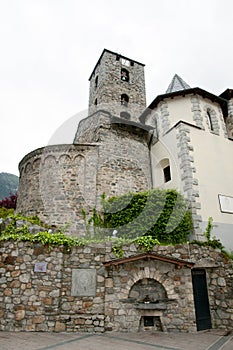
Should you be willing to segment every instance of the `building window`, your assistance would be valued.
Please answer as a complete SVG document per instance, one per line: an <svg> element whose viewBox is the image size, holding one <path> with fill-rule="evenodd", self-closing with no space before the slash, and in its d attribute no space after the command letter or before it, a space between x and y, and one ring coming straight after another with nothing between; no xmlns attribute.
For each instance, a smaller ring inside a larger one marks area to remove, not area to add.
<svg viewBox="0 0 233 350"><path fill-rule="evenodd" d="M127 69L123 68L121 70L121 80L124 81L129 82L129 73Z"/></svg>
<svg viewBox="0 0 233 350"><path fill-rule="evenodd" d="M120 115L121 118L128 120L130 120L130 116L131 117L129 113L125 112L121 112Z"/></svg>
<svg viewBox="0 0 233 350"><path fill-rule="evenodd" d="M213 125L212 119L211 115L210 110L207 110L207 118L209 127L212 132L214 130Z"/></svg>
<svg viewBox="0 0 233 350"><path fill-rule="evenodd" d="M94 102L95 106L96 105L98 104L97 97Z"/></svg>
<svg viewBox="0 0 233 350"><path fill-rule="evenodd" d="M122 94L121 97L121 105L123 105L127 107L128 106L129 98L127 94Z"/></svg>
<svg viewBox="0 0 233 350"><path fill-rule="evenodd" d="M163 169L164 177L164 181L165 183L171 180L171 176L170 165L169 165L164 168Z"/></svg>
<svg viewBox="0 0 233 350"><path fill-rule="evenodd" d="M98 76L96 76L95 81L95 88L97 88L98 84Z"/></svg>
<svg viewBox="0 0 233 350"><path fill-rule="evenodd" d="M121 63L126 66L129 66L130 65L130 61L126 59L122 58L121 59Z"/></svg>

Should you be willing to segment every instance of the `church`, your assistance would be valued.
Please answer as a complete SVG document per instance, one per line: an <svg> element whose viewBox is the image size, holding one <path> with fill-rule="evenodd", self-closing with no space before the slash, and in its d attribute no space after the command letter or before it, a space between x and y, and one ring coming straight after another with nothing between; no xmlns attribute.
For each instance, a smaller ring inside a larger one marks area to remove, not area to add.
<svg viewBox="0 0 233 350"><path fill-rule="evenodd" d="M119 195L129 192L138 192L154 188L169 189L176 189L184 195L191 210L194 226L191 239L203 240L203 234L210 218L214 219L212 235L219 239L228 251L233 251L233 190L232 181L233 165L230 161L233 148L233 90L227 89L219 97L198 87L191 88L177 73L173 78L166 92L158 96L147 106L145 89L144 64L114 52L104 49L90 76L89 103L88 116L80 121L72 144L60 144L39 148L26 155L19 164L20 178L17 211L25 215L38 215L41 220L48 224L57 226L69 223L68 233L80 236L85 236L85 226L82 211L90 215L94 207L100 208L100 202L103 192L108 197Z"/></svg>

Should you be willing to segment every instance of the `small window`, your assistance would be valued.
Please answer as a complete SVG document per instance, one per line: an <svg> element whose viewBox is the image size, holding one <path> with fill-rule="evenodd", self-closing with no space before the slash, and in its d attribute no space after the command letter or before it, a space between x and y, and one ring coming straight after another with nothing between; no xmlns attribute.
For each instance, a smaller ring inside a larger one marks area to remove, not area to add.
<svg viewBox="0 0 233 350"><path fill-rule="evenodd" d="M126 66L129 66L130 65L130 61L126 59L122 58L121 59L121 63Z"/></svg>
<svg viewBox="0 0 233 350"><path fill-rule="evenodd" d="M127 107L128 106L129 98L127 94L122 94L121 97L121 105L123 105Z"/></svg>
<svg viewBox="0 0 233 350"><path fill-rule="evenodd" d="M129 74L128 70L127 70L124 68L122 68L121 71L121 80L124 81L129 82Z"/></svg>
<svg viewBox="0 0 233 350"><path fill-rule="evenodd" d="M211 131L213 131L214 130L213 125L211 114L209 110L207 110L207 117L209 126Z"/></svg>
<svg viewBox="0 0 233 350"><path fill-rule="evenodd" d="M97 99L95 99L94 104L97 105L98 103Z"/></svg>
<svg viewBox="0 0 233 350"><path fill-rule="evenodd" d="M131 117L129 113L125 112L121 112L120 115L121 118L128 120L130 120L130 116Z"/></svg>
<svg viewBox="0 0 233 350"><path fill-rule="evenodd" d="M164 181L165 183L171 180L171 176L170 165L169 165L164 168L163 169L164 177Z"/></svg>
<svg viewBox="0 0 233 350"><path fill-rule="evenodd" d="M97 88L98 84L98 76L96 76L95 81L95 88Z"/></svg>

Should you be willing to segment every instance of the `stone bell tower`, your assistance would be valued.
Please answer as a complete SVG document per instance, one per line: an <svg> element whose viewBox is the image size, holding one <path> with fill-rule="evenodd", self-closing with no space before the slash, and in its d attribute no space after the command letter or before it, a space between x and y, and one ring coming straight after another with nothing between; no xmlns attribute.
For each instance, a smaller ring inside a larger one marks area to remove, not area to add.
<svg viewBox="0 0 233 350"><path fill-rule="evenodd" d="M144 72L144 64L138 62L116 53L104 49L89 79L90 83L89 98L89 116L101 110L111 113L114 116L137 122L140 115L146 107L145 85Z"/></svg>

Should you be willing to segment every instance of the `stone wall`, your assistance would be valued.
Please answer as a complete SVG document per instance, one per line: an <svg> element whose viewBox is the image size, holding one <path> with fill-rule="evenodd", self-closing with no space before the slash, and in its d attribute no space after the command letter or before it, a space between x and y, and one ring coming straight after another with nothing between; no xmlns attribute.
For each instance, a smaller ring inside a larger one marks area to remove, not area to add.
<svg viewBox="0 0 233 350"><path fill-rule="evenodd" d="M48 146L34 151L25 156L19 165L20 177L17 206L17 212L27 215L36 215L44 222L50 225L63 226L69 223L69 233L82 235L86 234L82 211L84 209L90 216L94 207L99 208L100 200L103 193L108 197L115 195L120 195L130 191L135 192L151 189L151 180L150 157L147 143L148 131L137 126L117 122L113 123L109 115L101 112L94 116L88 118L81 123L80 130L75 137L75 144L67 145Z"/></svg>
<svg viewBox="0 0 233 350"><path fill-rule="evenodd" d="M73 234L76 232L84 232L82 209L88 212L92 210L96 203L96 165L98 161L98 146L94 144L88 144L82 145L68 145L48 146L34 151L25 156L19 165L20 175L17 206L17 212L22 214L31 216L36 215L44 222L50 225L63 226L68 223L69 225L69 232Z"/></svg>
<svg viewBox="0 0 233 350"><path fill-rule="evenodd" d="M129 64L127 67L124 63L123 57L107 50L105 50L93 72L90 79L89 100L89 115L99 110L104 110L109 112L114 115L119 117L121 112L126 112L130 114L131 120L138 121L138 118L142 112L146 107L145 80L144 75L144 65L132 60L127 60ZM121 78L121 69L124 68L129 72L129 81L123 81ZM129 98L127 106L121 103L121 94L127 94ZM98 84L96 84L96 79L98 79Z"/></svg>
<svg viewBox="0 0 233 350"><path fill-rule="evenodd" d="M73 248L71 253L64 252L62 248L49 248L38 244L34 245L27 242L2 242L0 248L1 257L0 266L0 330L9 331L66 331L75 332L138 331L141 326L141 319L146 316L152 316L160 320L162 329L166 331L196 331L196 326L191 274L191 269L185 266L177 268L176 262L188 261L195 263L194 268L201 268L206 270L212 324L213 328L231 329L233 325L233 304L232 300L233 288L232 284L233 270L232 262L224 257L221 253L210 248L194 245L156 246L152 249L154 253L170 258L169 261L139 259L133 262L122 262L117 266L105 264L116 260L116 256L112 252L112 243L108 242ZM159 286L157 297L162 299L158 305L153 307L149 304L140 305L137 295L144 296L146 289L151 299L154 294L154 286ZM132 257L142 252L135 244L121 246L125 257ZM142 293L138 291L139 285L143 286Z"/></svg>

